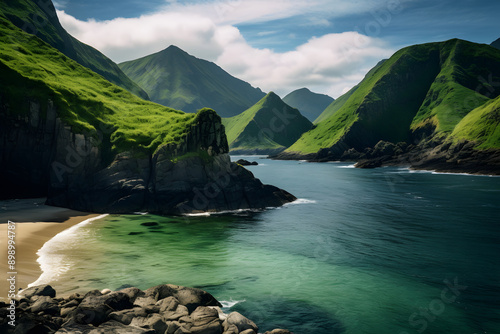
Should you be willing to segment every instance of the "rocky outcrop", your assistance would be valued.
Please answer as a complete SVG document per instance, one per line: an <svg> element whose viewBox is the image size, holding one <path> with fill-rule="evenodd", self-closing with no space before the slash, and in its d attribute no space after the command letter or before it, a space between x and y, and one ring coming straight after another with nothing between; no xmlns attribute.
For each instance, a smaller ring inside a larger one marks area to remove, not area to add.
<svg viewBox="0 0 500 334"><path fill-rule="evenodd" d="M131 287L119 291L103 290L90 291L84 295L76 294L62 298L56 298L54 291L49 285L29 288L21 292L19 298L14 300L14 304L0 303L0 332L21 334L28 333L65 333L94 334L102 333L155 334L258 334L258 325L237 312L226 314L222 312L220 303L211 295L203 290L168 284L153 287L144 291ZM276 329L265 334L291 334L288 330Z"/></svg>
<svg viewBox="0 0 500 334"><path fill-rule="evenodd" d="M404 143L395 144L386 142L380 142L372 149L368 149L365 153L359 155L355 166L359 168L374 168L384 166L403 166L415 169L430 170L441 172L454 172L476 174L500 175L500 150L491 149L485 150L477 150L474 143L463 140L454 142L450 140L441 140L438 138L432 138L423 141L415 145L408 145Z"/></svg>
<svg viewBox="0 0 500 334"><path fill-rule="evenodd" d="M280 205L295 200L295 196L273 186L264 185L247 170L230 161L226 136L220 118L214 111L208 110L199 113L196 120L179 144L163 146L152 155L134 151L122 152L116 155L111 152L110 137L115 129L107 127L98 128L97 132L80 134L60 120L58 112L50 100L44 102L30 101L30 113L25 116L21 116L4 104L0 95L0 176L2 183L1 198L38 197L48 197L47 204L90 212L127 213L142 211L164 214L172 214L245 209L258 209Z"/></svg>
<svg viewBox="0 0 500 334"><path fill-rule="evenodd" d="M243 159L239 159L236 163L242 166L254 166L259 164L255 161L250 162L250 161Z"/></svg>

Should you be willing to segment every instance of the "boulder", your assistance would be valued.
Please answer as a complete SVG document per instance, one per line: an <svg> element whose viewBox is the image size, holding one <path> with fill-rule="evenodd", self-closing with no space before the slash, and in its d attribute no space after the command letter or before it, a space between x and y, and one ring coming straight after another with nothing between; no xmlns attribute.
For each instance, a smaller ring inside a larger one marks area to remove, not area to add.
<svg viewBox="0 0 500 334"><path fill-rule="evenodd" d="M222 322L219 318L219 315L217 311L208 307L200 306L190 315L191 321L191 327L188 329L194 334L222 334L223 330L222 326Z"/></svg>
<svg viewBox="0 0 500 334"><path fill-rule="evenodd" d="M55 315L59 315L60 313L59 307L57 303L51 297L47 296L41 296L41 297L37 299L37 301L32 304L30 308L31 312L36 314L37 313L42 312L46 314Z"/></svg>
<svg viewBox="0 0 500 334"><path fill-rule="evenodd" d="M210 294L200 289L177 286L177 285L168 284L166 285L162 285L156 286L145 291L146 296L150 296L157 300L157 301L166 298L170 297L174 297L178 300L179 304L186 306L188 308L189 312L193 312L198 306L223 306Z"/></svg>
<svg viewBox="0 0 500 334"><path fill-rule="evenodd" d="M256 333L258 333L258 328L256 324L252 321L237 312L231 312L225 321L229 327L231 325L235 325L238 329L239 332L242 332L246 330L251 329ZM228 326L223 326L226 328Z"/></svg>
<svg viewBox="0 0 500 334"><path fill-rule="evenodd" d="M133 326L137 327L154 329L156 333L163 333L167 330L168 326L167 324L159 314L152 314L147 317L139 317L133 318L129 326Z"/></svg>
<svg viewBox="0 0 500 334"><path fill-rule="evenodd" d="M258 163L254 161L251 162L247 160L243 159L239 159L236 163L242 166L253 166L258 165Z"/></svg>
<svg viewBox="0 0 500 334"><path fill-rule="evenodd" d="M34 296L49 296L47 297L55 298L56 294L56 291L49 285L39 285L41 286L37 286L31 287L21 291L19 294L24 297L29 299L33 297Z"/></svg>
<svg viewBox="0 0 500 334"><path fill-rule="evenodd" d="M178 320L181 318L189 315L189 312L186 306L182 305L178 305L176 309L173 311L166 311L162 313L162 315L166 321L173 321Z"/></svg>
<svg viewBox="0 0 500 334"><path fill-rule="evenodd" d="M114 320L126 325L129 325L132 321L136 315L135 313L135 309L125 309L127 310L118 311L110 313L108 317L110 320Z"/></svg>
<svg viewBox="0 0 500 334"><path fill-rule="evenodd" d="M78 323L99 325L107 320L108 315L114 311L118 311L132 308L132 304L127 294L120 292L114 292L104 295L103 295L98 291L93 291L88 293L77 308L68 316L74 319Z"/></svg>

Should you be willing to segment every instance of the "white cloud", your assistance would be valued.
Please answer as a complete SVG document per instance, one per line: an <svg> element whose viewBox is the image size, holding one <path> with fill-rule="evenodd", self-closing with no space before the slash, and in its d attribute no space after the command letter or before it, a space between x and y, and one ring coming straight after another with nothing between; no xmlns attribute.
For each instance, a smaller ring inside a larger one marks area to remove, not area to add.
<svg viewBox="0 0 500 334"><path fill-rule="evenodd" d="M232 23L243 20L254 20L293 16L297 12L304 11L304 1L288 0L278 0L271 2L260 0L246 1L240 0L197 5L180 5L174 2L168 6L168 10L135 18L119 18L107 21L80 21L62 11L57 12L63 26L76 38L98 49L116 62L135 59L161 50L171 45L176 45L194 56L215 62L231 74L267 91L274 91L283 96L294 89L304 87L336 97L346 90L359 82L367 71L381 59L390 56L393 50L389 50L383 41L353 32L326 35L312 38L292 51L279 53L269 49L260 49L252 47ZM339 1L339 11L344 12L354 9L348 1ZM316 0L306 4L311 8L325 2L325 0ZM374 1L362 0L368 5Z"/></svg>

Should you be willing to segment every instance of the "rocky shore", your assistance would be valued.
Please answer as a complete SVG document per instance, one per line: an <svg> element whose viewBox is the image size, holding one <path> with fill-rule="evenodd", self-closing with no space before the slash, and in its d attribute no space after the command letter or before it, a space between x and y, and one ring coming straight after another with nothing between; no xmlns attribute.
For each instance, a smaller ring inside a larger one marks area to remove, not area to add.
<svg viewBox="0 0 500 334"><path fill-rule="evenodd" d="M401 142L397 144L385 141L380 141L373 147L368 147L360 151L340 143L329 149L323 149L314 154L304 155L293 153L282 154L269 158L284 160L306 160L312 162L344 161L355 162L356 168L376 168L386 166L400 166L418 170L429 170L447 173L463 173L483 175L500 175L500 149L493 149L483 150L477 149L475 143L463 140L454 142L450 140L443 140L439 138L427 138L415 144Z"/></svg>
<svg viewBox="0 0 500 334"><path fill-rule="evenodd" d="M32 333L83 334L113 333L120 334L257 334L259 329L255 323L237 312L226 314L221 310L221 304L209 293L199 289L168 284L155 286L144 291L134 287L130 287L117 291L105 290L101 291L95 290L82 295L76 294L66 297L56 297L56 291L49 285L37 286L22 290L16 299L10 304L0 302L0 332L18 334ZM275 329L264 334L291 334L289 330Z"/></svg>

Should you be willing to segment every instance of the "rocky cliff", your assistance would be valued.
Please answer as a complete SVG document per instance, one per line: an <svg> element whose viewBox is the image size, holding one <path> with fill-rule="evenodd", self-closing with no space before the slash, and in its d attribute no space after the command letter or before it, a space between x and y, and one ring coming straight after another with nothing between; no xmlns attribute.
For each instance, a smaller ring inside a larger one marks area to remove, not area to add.
<svg viewBox="0 0 500 334"><path fill-rule="evenodd" d="M258 209L280 205L296 199L287 192L272 186L264 185L246 169L230 161L227 141L220 117L214 111L206 109L199 112L189 131L178 144L164 146L150 154L132 150L113 155L110 149L109 139L114 129L103 127L93 135L77 134L58 117L58 110L49 99L42 102L34 100L29 101L30 113L19 117L0 97L0 158L1 166L2 198L48 196L47 204L92 212L125 213L141 211L164 214L172 214L245 209Z"/></svg>

